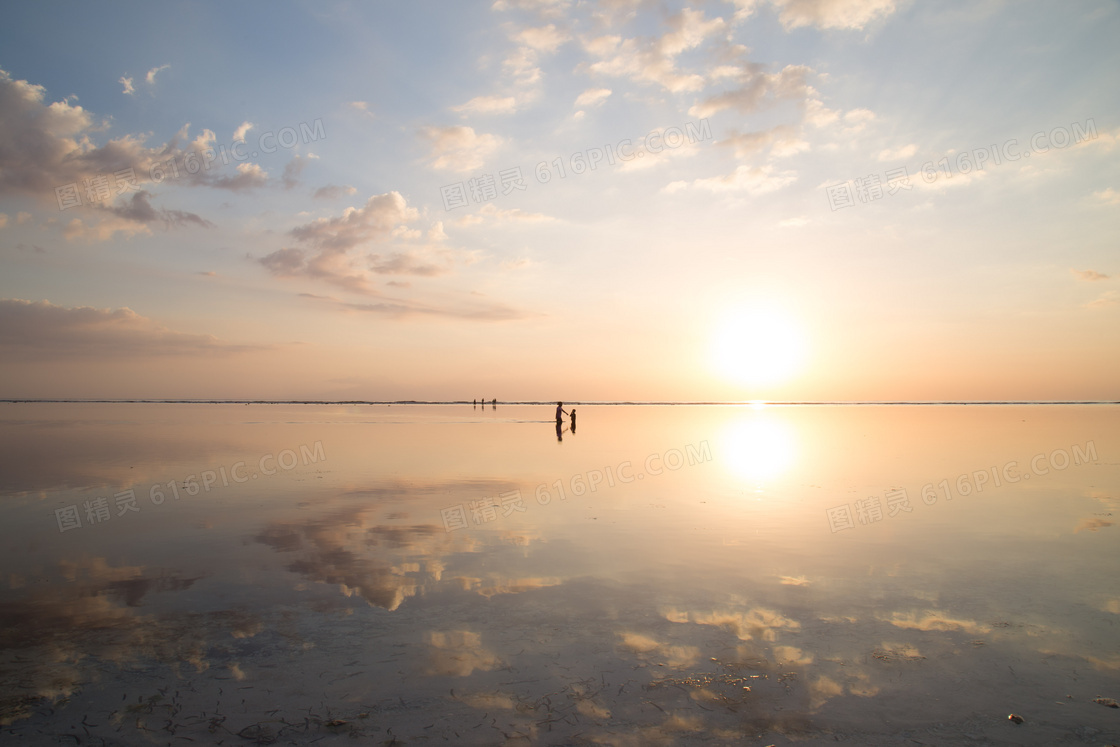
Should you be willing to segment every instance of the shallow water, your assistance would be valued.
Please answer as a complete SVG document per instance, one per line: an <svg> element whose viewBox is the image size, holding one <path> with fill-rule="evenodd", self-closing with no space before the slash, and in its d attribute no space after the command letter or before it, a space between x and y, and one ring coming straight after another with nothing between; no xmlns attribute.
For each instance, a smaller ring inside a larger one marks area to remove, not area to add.
<svg viewBox="0 0 1120 747"><path fill-rule="evenodd" d="M3 741L24 744L321 743L558 744L827 743L882 744L1107 744L1120 741L1120 711L1093 701L1120 697L1120 408L1113 406L578 406L578 428L557 433L547 406L0 404L3 633L0 690Z"/></svg>

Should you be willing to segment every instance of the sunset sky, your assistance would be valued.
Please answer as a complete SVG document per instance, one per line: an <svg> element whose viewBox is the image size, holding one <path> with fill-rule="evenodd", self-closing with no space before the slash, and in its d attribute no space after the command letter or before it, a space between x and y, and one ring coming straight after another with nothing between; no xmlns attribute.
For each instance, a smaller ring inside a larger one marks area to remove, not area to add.
<svg viewBox="0 0 1120 747"><path fill-rule="evenodd" d="M1120 8L1115 2L909 2L905 0L738 0L689 3L634 0L498 0L494 2L69 4L29 3L8 6L0 32L0 398L94 398L722 400L1118 400L1120 388Z"/></svg>

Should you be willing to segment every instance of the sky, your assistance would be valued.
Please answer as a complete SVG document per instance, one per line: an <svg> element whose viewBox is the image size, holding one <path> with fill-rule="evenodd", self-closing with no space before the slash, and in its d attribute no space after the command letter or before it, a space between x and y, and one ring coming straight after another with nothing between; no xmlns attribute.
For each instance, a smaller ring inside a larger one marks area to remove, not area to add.
<svg viewBox="0 0 1120 747"><path fill-rule="evenodd" d="M0 398L697 401L1120 400L1120 4L917 0L713 0L691 3L626 0L507 0L450 2L28 3L7 8L0 32Z"/></svg>

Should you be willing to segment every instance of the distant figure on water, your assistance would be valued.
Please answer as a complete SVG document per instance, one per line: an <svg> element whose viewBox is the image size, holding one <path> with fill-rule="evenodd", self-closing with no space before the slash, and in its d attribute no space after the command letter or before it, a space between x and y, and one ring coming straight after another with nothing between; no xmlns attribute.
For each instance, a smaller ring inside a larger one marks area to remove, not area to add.
<svg viewBox="0 0 1120 747"><path fill-rule="evenodd" d="M496 405L497 401L495 397L492 401L492 409L496 409Z"/></svg>
<svg viewBox="0 0 1120 747"><path fill-rule="evenodd" d="M574 407L570 413L570 429L572 433L576 433L576 411Z"/></svg>
<svg viewBox="0 0 1120 747"><path fill-rule="evenodd" d="M558 401L556 411L556 422L559 424L562 420L562 416L568 414L563 408L563 403L560 401Z"/></svg>

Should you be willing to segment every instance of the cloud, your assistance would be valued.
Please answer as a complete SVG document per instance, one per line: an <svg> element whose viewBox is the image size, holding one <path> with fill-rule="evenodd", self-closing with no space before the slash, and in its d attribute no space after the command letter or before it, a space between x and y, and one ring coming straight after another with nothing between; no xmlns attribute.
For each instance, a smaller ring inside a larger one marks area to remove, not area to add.
<svg viewBox="0 0 1120 747"><path fill-rule="evenodd" d="M796 173L788 171L775 173L770 165L759 166L741 165L732 173L722 176L696 179L691 182L681 181L672 182L664 188L665 192L672 193L688 188L706 190L714 193L735 192L744 191L752 195L760 195L778 190L796 181Z"/></svg>
<svg viewBox="0 0 1120 747"><path fill-rule="evenodd" d="M1109 205L1120 205L1120 193L1110 187L1103 190L1093 192L1093 197L1100 202Z"/></svg>
<svg viewBox="0 0 1120 747"><path fill-rule="evenodd" d="M738 88L709 97L689 109L689 114L703 118L728 109L734 109L743 113L751 113L780 100L807 100L812 90L806 79L814 70L802 65L788 65L777 73L766 73L761 64L744 62L739 67L735 78L739 84Z"/></svg>
<svg viewBox="0 0 1120 747"><path fill-rule="evenodd" d="M308 159L295 154L291 161L286 165L282 177L282 181L286 189L290 189L296 186L299 182L299 177L302 171L307 165Z"/></svg>
<svg viewBox="0 0 1120 747"><path fill-rule="evenodd" d="M135 89L132 77L123 76L117 81L123 85L123 94L132 95L135 93Z"/></svg>
<svg viewBox="0 0 1120 747"><path fill-rule="evenodd" d="M334 218L322 218L291 230L290 234L299 241L327 250L342 251L386 236L397 226L415 220L418 216L416 209L408 206L402 195L396 191L370 197L362 208L348 207L341 216Z"/></svg>
<svg viewBox="0 0 1120 747"><path fill-rule="evenodd" d="M453 111L465 113L488 114L505 114L517 112L517 102L516 97L480 96L474 98L462 105L453 107Z"/></svg>
<svg viewBox="0 0 1120 747"><path fill-rule="evenodd" d="M237 166L235 175L214 178L210 183L213 187L235 191L247 191L267 184L268 174L259 164L243 163Z"/></svg>
<svg viewBox="0 0 1120 747"><path fill-rule="evenodd" d="M0 348L5 354L22 359L107 358L118 356L143 357L170 355L220 355L259 349L263 346L232 345L209 335L175 332L125 307L114 309L101 309L89 307L64 307L45 301L34 302L20 299L1 299L0 304Z"/></svg>
<svg viewBox="0 0 1120 747"><path fill-rule="evenodd" d="M558 30L555 25L551 24L543 27L531 27L523 29L516 34L514 39L522 45L540 52L553 53L563 44L570 40L571 36L565 31Z"/></svg>
<svg viewBox="0 0 1120 747"><path fill-rule="evenodd" d="M236 142L245 140L247 133L256 126L252 122L245 121L233 131L232 141Z"/></svg>
<svg viewBox="0 0 1120 747"><path fill-rule="evenodd" d="M909 144L895 149L884 149L878 155L878 160L882 162L885 161L896 161L908 159L915 155L918 149L916 144Z"/></svg>
<svg viewBox="0 0 1120 747"><path fill-rule="evenodd" d="M357 190L355 187L347 185L340 186L338 185L327 185L315 191L313 195L313 199L335 199L344 195L351 195L356 194Z"/></svg>
<svg viewBox="0 0 1120 747"><path fill-rule="evenodd" d="M153 148L146 147L142 136L124 135L97 147L90 138L105 128L106 124L95 121L91 113L67 100L45 104L45 88L22 80L14 80L6 71L0 71L0 170L0 194L21 194L56 203L56 188L72 185L82 198L86 197L82 187L87 179L109 179L109 187L119 187L118 173L130 172L136 183L148 182L155 164L167 174L166 162L174 158L178 164L213 162L214 133L206 128L192 141L189 137L189 123L164 144ZM181 167L174 180L176 185L203 186L235 190L251 189L267 184L267 173L255 164L241 163L233 175L222 175L222 168L198 168L195 173Z"/></svg>
<svg viewBox="0 0 1120 747"><path fill-rule="evenodd" d="M419 234L406 225L418 218L418 211L408 206L404 198L397 191L373 196L360 208L348 207L341 216L319 219L292 229L288 235L310 249L290 247L281 248L258 260L275 277L293 277L300 276L321 279L351 291L366 294L373 293L367 273L430 275L442 273L442 268L434 262L406 252L367 255L363 258L349 255L352 249L397 238L415 238Z"/></svg>
<svg viewBox="0 0 1120 747"><path fill-rule="evenodd" d="M518 9L535 13L543 17L551 17L560 18L565 16L570 5L570 0L495 0L491 7L492 11L508 11L512 9Z"/></svg>
<svg viewBox="0 0 1120 747"><path fill-rule="evenodd" d="M211 229L214 225L196 214L177 210L159 209L153 208L150 203L151 193L141 189L122 205L117 207L112 206L100 207L99 209L118 217L133 222L143 224L162 222L166 228L177 227L194 226Z"/></svg>
<svg viewBox="0 0 1120 747"><path fill-rule="evenodd" d="M9 215L2 213L0 213L0 228L4 228L8 225Z"/></svg>
<svg viewBox="0 0 1120 747"><path fill-rule="evenodd" d="M576 99L574 105L575 108L599 106L607 100L612 93L611 89L603 88L591 88L582 92Z"/></svg>
<svg viewBox="0 0 1120 747"><path fill-rule="evenodd" d="M488 134L476 134L473 128L466 126L455 126L441 127L429 126L421 129L420 134L431 143L430 164L433 169L460 172L469 172L480 168L484 165L486 158L498 148L502 141L498 137Z"/></svg>
<svg viewBox="0 0 1120 747"><path fill-rule="evenodd" d="M480 208L476 213L465 215L457 220L457 224L465 226L477 225L487 221L495 225L511 223L537 223L554 221L554 217L539 213L530 213L516 208L504 210L498 208L490 202Z"/></svg>
<svg viewBox="0 0 1120 747"><path fill-rule="evenodd" d="M654 83L673 93L698 90L704 87L706 81L702 75L677 70L677 59L682 53L700 46L706 39L723 31L726 23L720 18L706 20L702 11L687 8L668 19L669 30L659 37L637 37L626 39L616 35L600 36L583 41L586 51L600 59L587 67L593 75L624 77L640 83Z"/></svg>
<svg viewBox="0 0 1120 747"><path fill-rule="evenodd" d="M169 68L170 64L166 64L150 69L146 75L146 82L150 85L154 85L157 74L164 70Z"/></svg>
<svg viewBox="0 0 1120 747"><path fill-rule="evenodd" d="M801 27L812 26L822 29L861 29L877 19L891 15L895 9L895 0L769 0L779 14L779 20L787 31Z"/></svg>
<svg viewBox="0 0 1120 747"><path fill-rule="evenodd" d="M736 133L718 143L719 145L730 146L735 150L736 157L741 159L769 147L772 155L782 157L809 150L809 143L801 139L796 128L788 125L780 125L763 131Z"/></svg>
<svg viewBox="0 0 1120 747"><path fill-rule="evenodd" d="M1096 299L1085 304L1086 307L1093 308L1105 308L1115 306L1120 304L1120 291L1111 290Z"/></svg>
<svg viewBox="0 0 1120 747"><path fill-rule="evenodd" d="M1108 279L1108 275L1092 270L1083 270L1071 269L1071 273L1072 273L1081 280L1094 281Z"/></svg>

